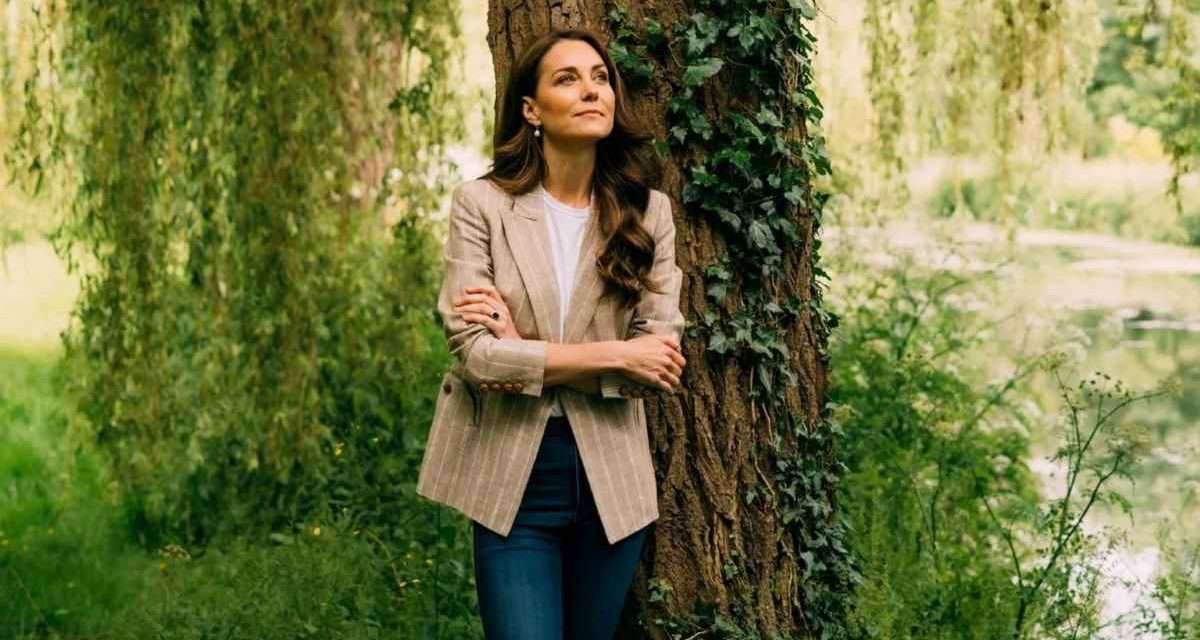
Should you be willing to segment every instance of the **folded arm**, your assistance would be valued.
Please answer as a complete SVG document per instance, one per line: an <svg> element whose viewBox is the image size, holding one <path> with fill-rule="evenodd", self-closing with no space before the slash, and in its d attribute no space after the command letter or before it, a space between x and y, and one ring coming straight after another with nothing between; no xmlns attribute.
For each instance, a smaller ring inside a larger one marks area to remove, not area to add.
<svg viewBox="0 0 1200 640"><path fill-rule="evenodd" d="M464 379L486 390L501 390L539 397L546 386L564 385L588 394L599 394L606 398L641 397L658 390L622 374L622 340L568 344L552 343L545 340L497 338L484 324L468 321L455 311L453 300L466 287L493 283L489 223L479 206L464 194L461 185L452 196L449 231L444 251L445 273L438 299L438 307L451 353L455 356ZM669 199L661 196L656 204L652 199L646 221L656 241L655 258L649 275L651 283L663 293L644 290L631 322L627 340L647 333L671 336L679 343L685 321L679 309L679 295L683 274L675 263L675 232Z"/></svg>
<svg viewBox="0 0 1200 640"><path fill-rule="evenodd" d="M466 196L462 184L453 192L449 220L449 230L443 253L445 273L439 293L437 306L449 347L465 380L477 385L504 387L525 395L538 396L542 395L548 342L544 340L518 340L496 338L484 325L467 321L453 309L453 299L468 285L493 284L493 269L490 248L491 231L486 217L478 205Z"/></svg>
<svg viewBox="0 0 1200 640"><path fill-rule="evenodd" d="M655 239L655 256L649 275L650 283L663 293L644 290L635 310L626 340L642 335L653 334L673 337L677 344L681 344L685 320L680 308L680 293L682 282L682 270L676 265L675 252L675 227L669 198L664 195L657 202L651 201L647 217L648 226ZM608 371L596 377L600 393L604 398L639 397L661 390L632 379L616 371Z"/></svg>

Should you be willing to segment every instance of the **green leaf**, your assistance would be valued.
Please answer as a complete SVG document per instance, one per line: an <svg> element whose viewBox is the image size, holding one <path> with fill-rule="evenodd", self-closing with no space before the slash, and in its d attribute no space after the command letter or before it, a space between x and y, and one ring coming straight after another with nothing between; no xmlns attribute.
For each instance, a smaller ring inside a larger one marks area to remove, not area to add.
<svg viewBox="0 0 1200 640"><path fill-rule="evenodd" d="M785 198L794 205L799 205L803 202L804 194L803 190L799 184L793 184L791 188L784 194Z"/></svg>
<svg viewBox="0 0 1200 640"><path fill-rule="evenodd" d="M697 87L701 85L708 79L720 71L723 68L724 62L721 58L705 58L697 64L688 66L685 71L683 79L685 86L693 87Z"/></svg>
<svg viewBox="0 0 1200 640"><path fill-rule="evenodd" d="M723 282L718 282L710 285L709 286L706 291L707 295L716 302L723 302L727 293L727 284Z"/></svg>
<svg viewBox="0 0 1200 640"><path fill-rule="evenodd" d="M720 333L714 333L710 338L708 348L711 351L722 354L726 353L729 348L729 344L724 334Z"/></svg>
<svg viewBox="0 0 1200 640"><path fill-rule="evenodd" d="M789 0L789 6L793 9L799 10L801 14L805 19L812 20L817 17L816 9L811 0Z"/></svg>
<svg viewBox="0 0 1200 640"><path fill-rule="evenodd" d="M773 245L773 235L769 227L765 222L756 219L751 222L750 227L750 236L753 244L761 249Z"/></svg>
<svg viewBox="0 0 1200 640"><path fill-rule="evenodd" d="M782 127L783 124L776 113L763 106L760 110L756 117L759 123L776 127Z"/></svg>

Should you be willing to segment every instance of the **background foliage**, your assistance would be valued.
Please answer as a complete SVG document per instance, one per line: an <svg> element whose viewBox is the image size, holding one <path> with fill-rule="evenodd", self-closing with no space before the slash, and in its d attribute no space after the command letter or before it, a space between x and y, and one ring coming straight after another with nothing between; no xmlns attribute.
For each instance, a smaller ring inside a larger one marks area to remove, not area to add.
<svg viewBox="0 0 1200 640"><path fill-rule="evenodd" d="M448 145L462 136L462 112L492 105L453 90L461 36L454 2L212 0L162 5L8 0L0 71L8 168L36 197L1 195L0 241L25 242L66 220L52 238L84 286L66 341L66 358L0 347L0 594L0 635L7 637L479 637L467 528L411 493L436 376L447 362L432 310L441 202L456 176ZM1118 541L1082 520L1102 506L1133 517L1138 497L1115 482L1147 455L1145 438L1195 414L1194 393L1127 420L1122 413L1084 440L1089 424L1045 399L1059 394L1091 409L1119 399L1108 380L1075 387L1063 354L1106 347L1072 339L1051 352L1020 353L1001 313L1026 273L961 255L936 265L880 260L859 221L927 208L926 231L956 219L1093 230L1183 244L1200 238L1194 199L1196 4L1180 1L869 0L825 5L746 1L705 4L675 32L614 17L613 55L636 84L674 41L685 69L665 145L688 156L687 200L726 234L732 254L708 272L701 331L712 357L735 358L756 370L755 395L767 402L789 376L780 332L800 313L818 312L831 329L832 412L825 425L788 432L806 451L773 469L788 495L780 515L802 543L806 615L825 638L1198 637L1196 546L1163 537L1161 568L1126 628L1108 628L1103 595L1113 581L1096 564ZM817 189L808 211L821 218L820 267L829 272L827 305L808 310L771 295L763 265L777 265L792 243L794 186ZM658 624L679 637L756 638L751 610L733 620L709 609ZM721 72L775 91L765 103L723 105L704 85ZM1048 435L1062 467L1077 469L1077 491L1066 498L1049 491L1034 447ZM1130 165L1086 165L1133 157L1174 163L1133 192L1115 186ZM829 30L861 28L862 69ZM1170 334L1172 368L1187 370L1187 339ZM771 38L784 38L811 59L793 64ZM1170 207L1149 193L1171 183L1180 186ZM819 91L785 92L808 73ZM802 123L810 135L796 146L787 125ZM945 171L912 187L931 160ZM651 603L669 596L670 585L651 584ZM1067 179L1054 174L1062 165L1089 169ZM784 201L757 201L786 183ZM726 565L726 579L737 585L740 566Z"/></svg>
<svg viewBox="0 0 1200 640"><path fill-rule="evenodd" d="M429 339L436 247L424 216L451 182L437 150L456 135L457 106L445 83L458 22L453 5L419 1L382 8L371 3L212 1L145 8L133 3L52 3L42 6L42 43L33 55L49 55L57 82L46 91L27 85L28 108L11 161L28 170L35 185L56 176L69 196L69 216L54 237L63 256L82 255L83 288L66 341L71 396L80 400L78 425L110 456L118 481L130 494L140 534L151 540L204 541L222 532L277 528L326 507L346 506L346 494L366 502L376 518L395 499L418 443L411 437L423 400L399 391L414 386L441 362ZM402 216L385 238L378 227L380 208L390 197Z"/></svg>

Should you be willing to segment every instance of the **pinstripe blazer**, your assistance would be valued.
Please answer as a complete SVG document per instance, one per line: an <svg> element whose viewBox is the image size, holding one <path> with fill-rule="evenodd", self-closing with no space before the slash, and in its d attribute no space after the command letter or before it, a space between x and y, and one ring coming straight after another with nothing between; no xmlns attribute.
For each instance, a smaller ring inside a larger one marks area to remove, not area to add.
<svg viewBox="0 0 1200 640"><path fill-rule="evenodd" d="M603 244L595 215L585 228L563 336L559 334L559 297L540 187L514 198L484 178L459 183L453 190L448 233L443 254L445 270L437 305L454 361L442 379L418 479L417 494L451 507L501 535L509 535L557 394L570 421L608 542L616 542L658 518L657 493L642 396L651 389L619 373L602 374L599 394L588 394L566 386L542 386L548 342L573 343L627 339L651 332L681 339L685 322L678 305L682 274L675 261L675 231L670 200L666 194L652 188L643 224L657 242L650 278L662 294L646 291L637 307L621 310L612 296L600 300L603 282L594 264ZM466 322L453 311L453 300L467 286L492 284L504 299L522 339L498 339L482 324Z"/></svg>

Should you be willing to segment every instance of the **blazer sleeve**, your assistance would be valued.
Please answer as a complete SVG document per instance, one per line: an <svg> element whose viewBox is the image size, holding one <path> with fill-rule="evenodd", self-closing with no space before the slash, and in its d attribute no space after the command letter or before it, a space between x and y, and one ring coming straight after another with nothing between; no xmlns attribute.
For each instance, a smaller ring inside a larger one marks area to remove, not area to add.
<svg viewBox="0 0 1200 640"><path fill-rule="evenodd" d="M452 195L448 233L443 252L445 273L439 293L437 305L450 351L456 359L465 380L476 385L483 383L519 383L519 393L536 397L542 395L547 345L546 340L504 339L495 337L485 325L468 322L453 310L453 301L467 286L494 285L490 243L491 227L483 209L466 194L464 182L455 188Z"/></svg>
<svg viewBox="0 0 1200 640"><path fill-rule="evenodd" d="M650 220L655 241L655 256L648 278L661 293L644 290L635 311L626 340L642 335L653 334L672 336L681 344L685 320L680 308L680 293L682 281L682 270L677 266L675 256L675 239L676 233L670 200L665 194L658 192L657 205L651 202ZM605 373L600 376L600 393L604 398L641 397L648 393L661 390L634 380L621 373Z"/></svg>

